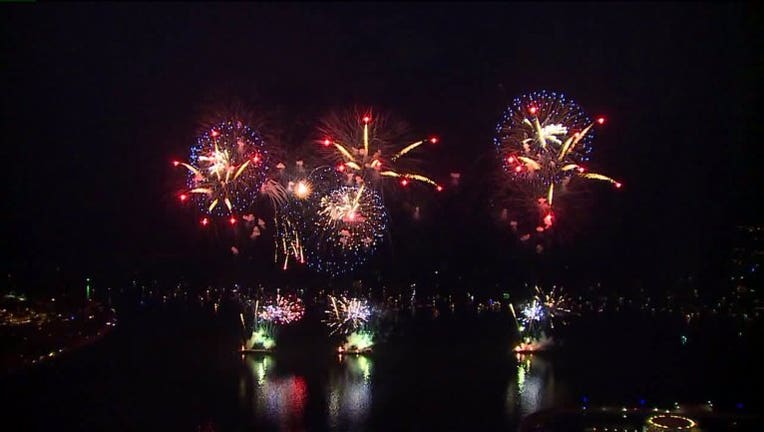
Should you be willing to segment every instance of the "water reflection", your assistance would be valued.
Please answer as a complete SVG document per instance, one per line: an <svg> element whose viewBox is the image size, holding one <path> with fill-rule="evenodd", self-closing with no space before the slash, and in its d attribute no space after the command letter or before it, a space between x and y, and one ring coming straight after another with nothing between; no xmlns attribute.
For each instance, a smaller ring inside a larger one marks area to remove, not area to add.
<svg viewBox="0 0 764 432"><path fill-rule="evenodd" d="M328 392L328 405L329 423L332 429L343 430L365 430L364 424L369 412L372 401L371 388L372 362L369 357L361 355L338 356L339 367L331 369Z"/></svg>
<svg viewBox="0 0 764 432"><path fill-rule="evenodd" d="M516 373L510 380L507 388L506 407L508 414L512 417L518 416L523 417L536 411L550 407L555 404L555 382L553 368L550 362L533 354L517 354L515 358L517 362Z"/></svg>
<svg viewBox="0 0 764 432"><path fill-rule="evenodd" d="M304 377L289 374L281 376L276 374L274 358L269 355L244 355L243 359L250 373L248 377L242 377L240 384L240 400L244 406L251 409L257 419L265 419L280 430L304 430L303 420L307 395L307 386Z"/></svg>

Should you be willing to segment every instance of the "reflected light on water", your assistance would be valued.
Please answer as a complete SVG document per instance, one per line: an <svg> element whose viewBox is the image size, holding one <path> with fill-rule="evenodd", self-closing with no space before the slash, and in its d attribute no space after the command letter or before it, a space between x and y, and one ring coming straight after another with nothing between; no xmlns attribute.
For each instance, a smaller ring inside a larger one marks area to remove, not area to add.
<svg viewBox="0 0 764 432"><path fill-rule="evenodd" d="M369 357L361 355L357 356L338 356L339 367L331 369L329 382L328 397L329 424L332 428L342 430L364 429L364 422L368 415L372 400L371 391L372 361Z"/></svg>
<svg viewBox="0 0 764 432"><path fill-rule="evenodd" d="M518 415L522 417L542 409L550 407L555 403L555 386L553 368L549 362L532 354L517 354L515 358L517 362L515 378L510 379L507 389L506 402L506 408L509 415L514 416Z"/></svg>
<svg viewBox="0 0 764 432"><path fill-rule="evenodd" d="M272 357L268 355L257 356L247 355L244 360L250 373L249 380L240 385L240 397L244 406L251 406L257 418L265 418L271 423L277 425L280 430L304 430L302 425L307 395L307 386L304 377L292 375L277 376L275 372L275 363Z"/></svg>

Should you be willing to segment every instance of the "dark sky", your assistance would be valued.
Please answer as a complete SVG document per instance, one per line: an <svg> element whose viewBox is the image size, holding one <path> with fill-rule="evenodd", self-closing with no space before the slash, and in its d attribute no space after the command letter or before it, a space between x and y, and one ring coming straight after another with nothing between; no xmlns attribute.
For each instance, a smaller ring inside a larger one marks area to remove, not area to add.
<svg viewBox="0 0 764 432"><path fill-rule="evenodd" d="M761 77L761 19L752 4L559 4L542 2L535 4L236 4L101 4L53 5L1 5L4 171L7 181L5 230L12 263L62 263L81 271L117 266L136 267L205 246L188 214L179 210L173 195L179 180L168 161L185 156L207 102L240 98L270 116L302 144L314 120L330 110L358 105L388 108L423 132L436 131L442 139L427 170L441 176L461 171L466 185L446 198L446 213L433 218L419 243L446 238L454 251L441 253L443 260L464 260L479 274L487 256L498 270L518 250L500 236L484 214L490 162L492 131L504 107L516 96L537 89L561 90L592 114L605 113L609 124L596 138L593 163L625 181L622 191L600 190L585 230L563 249L572 263L630 275L653 272L699 270L720 253L725 231L739 223L760 223L761 131L753 126L760 100L753 83ZM398 250L428 254L426 246Z"/></svg>

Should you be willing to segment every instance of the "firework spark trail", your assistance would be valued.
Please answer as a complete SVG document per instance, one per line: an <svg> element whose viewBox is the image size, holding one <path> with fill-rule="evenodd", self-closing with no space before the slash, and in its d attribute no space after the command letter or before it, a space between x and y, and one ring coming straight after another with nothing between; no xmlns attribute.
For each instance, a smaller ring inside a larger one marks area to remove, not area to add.
<svg viewBox="0 0 764 432"><path fill-rule="evenodd" d="M259 300L260 299L256 300L254 308L254 316L256 321L255 322L257 323L258 316Z"/></svg>
<svg viewBox="0 0 764 432"><path fill-rule="evenodd" d="M383 177L400 178L403 186L407 185L410 180L421 182L434 186L439 190L443 189L440 185L430 178L422 174L404 170L398 167L397 162L403 157L427 142L434 144L439 140L435 137L421 139L405 145L397 151L393 150L393 141L400 140L400 134L393 126L388 131L386 121L383 117L372 119L371 113L360 116L354 115L342 117L335 115L325 120L320 128L322 133L326 136L321 142L325 148L334 150L334 159L340 164L338 169L349 170L356 183L376 183ZM355 120L360 117L360 121Z"/></svg>
<svg viewBox="0 0 764 432"><path fill-rule="evenodd" d="M259 299L254 300L253 306L252 301L248 296L244 295L241 298L243 311L239 315L240 320L244 334L241 349L244 350L261 349L270 350L274 348L276 344L276 326L271 322L267 321L261 322L259 315ZM249 314L250 310L253 314Z"/></svg>
<svg viewBox="0 0 764 432"><path fill-rule="evenodd" d="M274 260L279 261L279 252L283 257L283 264L282 269L287 270L290 259L302 264L305 264L304 245L301 223L302 214L298 205L293 203L281 207L274 212L276 230L276 234L274 238L275 243Z"/></svg>
<svg viewBox="0 0 764 432"><path fill-rule="evenodd" d="M336 299L334 296L330 296L331 302L332 302L332 306L336 320L341 321L342 319L339 314L338 307L337 309Z"/></svg>
<svg viewBox="0 0 764 432"><path fill-rule="evenodd" d="M274 224L276 228L274 256L274 262L282 262L282 269L286 271L291 260L304 265L306 261L305 241L309 231L308 222L314 217L310 213L314 212L313 203L317 200L316 189L323 189L322 183L333 183L338 181L336 172L329 168L321 167L308 172L301 160L288 167L282 163L277 165L278 172L277 180L272 181L279 187L273 187L273 191L278 191L277 198L274 202ZM328 170L332 175L326 175Z"/></svg>
<svg viewBox="0 0 764 432"><path fill-rule="evenodd" d="M515 325L517 329L519 334L520 334L524 331L524 327L521 324L517 314L513 305L510 302L509 307L515 322Z"/></svg>

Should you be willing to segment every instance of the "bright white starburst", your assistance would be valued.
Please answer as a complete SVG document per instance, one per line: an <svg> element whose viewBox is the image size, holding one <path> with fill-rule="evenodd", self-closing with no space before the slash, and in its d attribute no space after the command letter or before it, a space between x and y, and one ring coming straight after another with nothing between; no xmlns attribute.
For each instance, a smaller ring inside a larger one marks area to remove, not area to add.
<svg viewBox="0 0 764 432"><path fill-rule="evenodd" d="M545 140L553 142L559 145L563 143L556 135L563 135L567 134L568 128L561 124L551 124L545 126L540 129L539 133L540 137L539 141Z"/></svg>
<svg viewBox="0 0 764 432"><path fill-rule="evenodd" d="M332 334L336 332L349 333L357 330L368 322L371 316L371 308L365 299L352 298L348 300L345 296L338 298L329 295L329 306L326 311L327 317L326 322L332 330Z"/></svg>

